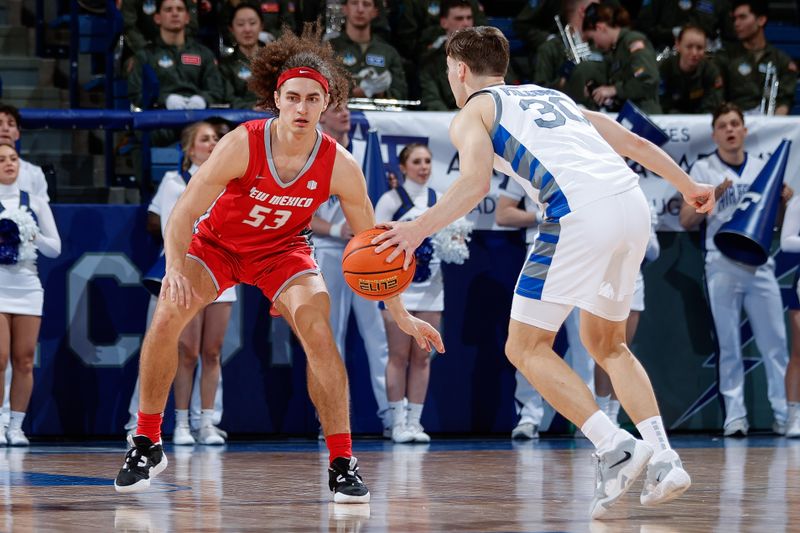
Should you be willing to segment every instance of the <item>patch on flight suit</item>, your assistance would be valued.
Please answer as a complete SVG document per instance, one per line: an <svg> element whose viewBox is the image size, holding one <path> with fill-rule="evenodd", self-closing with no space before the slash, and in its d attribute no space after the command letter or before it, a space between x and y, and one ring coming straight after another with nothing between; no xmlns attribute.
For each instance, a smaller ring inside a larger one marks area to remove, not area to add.
<svg viewBox="0 0 800 533"><path fill-rule="evenodd" d="M381 67L385 67L386 65L385 57L381 55L367 54L365 60L365 61L368 66Z"/></svg>
<svg viewBox="0 0 800 533"><path fill-rule="evenodd" d="M158 66L162 68L168 68L173 67L174 63L171 57L165 54L165 55L161 57L158 61Z"/></svg>
<svg viewBox="0 0 800 533"><path fill-rule="evenodd" d="M744 62L738 65L737 70L741 76L747 76L752 72L752 68L748 63Z"/></svg>
<svg viewBox="0 0 800 533"><path fill-rule="evenodd" d="M629 44L629 51L632 53L636 52L640 50L645 49L646 46L643 40L637 40Z"/></svg>
<svg viewBox="0 0 800 533"><path fill-rule="evenodd" d="M193 65L200 66L202 63L202 59L200 55L192 54L181 54L181 63L185 65Z"/></svg>

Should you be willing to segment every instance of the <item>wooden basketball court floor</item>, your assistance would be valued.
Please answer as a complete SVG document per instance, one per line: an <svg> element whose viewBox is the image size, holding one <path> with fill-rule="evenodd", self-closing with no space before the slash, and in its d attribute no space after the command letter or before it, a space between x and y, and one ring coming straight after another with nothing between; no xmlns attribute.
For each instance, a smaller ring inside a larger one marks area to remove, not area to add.
<svg viewBox="0 0 800 533"><path fill-rule="evenodd" d="M377 440L356 440L354 448L373 498L369 505L332 504L325 471L327 456L324 444L306 440L229 444L224 447L167 448L170 465L154 482L148 494L116 495L111 482L123 460L124 445L115 443L103 445L39 445L26 449L0 448L0 532L67 531L188 532L245 531L314 532L462 531L547 532L563 531L667 533L678 532L767 532L800 531L800 442L764 435L741 440L725 440L702 435L673 439L693 480L693 487L679 500L651 509L637 504L641 481L618 505L614 520L592 521L587 517L594 476L590 445L585 439L548 439L519 443L503 440L435 440L431 445L399 445Z"/></svg>

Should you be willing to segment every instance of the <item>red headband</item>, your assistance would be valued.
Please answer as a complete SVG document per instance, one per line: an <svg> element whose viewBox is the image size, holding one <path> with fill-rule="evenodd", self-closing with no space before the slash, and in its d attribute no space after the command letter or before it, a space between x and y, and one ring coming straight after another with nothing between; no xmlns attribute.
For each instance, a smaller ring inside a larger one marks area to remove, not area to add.
<svg viewBox="0 0 800 533"><path fill-rule="evenodd" d="M280 88L284 82L290 79L297 78L307 78L318 82L324 89L327 94L329 91L329 85L328 81L321 73L314 69L309 67L296 67L287 70L280 74L277 84L276 90Z"/></svg>

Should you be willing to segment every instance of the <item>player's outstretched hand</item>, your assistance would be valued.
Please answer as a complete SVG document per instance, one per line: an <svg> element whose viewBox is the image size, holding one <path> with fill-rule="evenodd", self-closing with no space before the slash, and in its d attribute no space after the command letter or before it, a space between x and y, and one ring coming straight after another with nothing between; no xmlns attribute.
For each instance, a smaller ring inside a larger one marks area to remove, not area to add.
<svg viewBox="0 0 800 533"><path fill-rule="evenodd" d="M375 248L375 253L379 253L393 246L397 247L386 257L386 262L390 263L402 253L405 253L404 269L407 270L411 263L415 250L419 246L426 236L419 230L414 222L384 222L375 227L388 230L372 239L372 244L381 244Z"/></svg>
<svg viewBox="0 0 800 533"><path fill-rule="evenodd" d="M163 301L168 299L172 302L182 307L189 308L191 300L194 295L194 291L188 278L184 276L181 272L173 268L168 268L162 281L160 297Z"/></svg>
<svg viewBox="0 0 800 533"><path fill-rule="evenodd" d="M716 201L714 188L712 185L697 183L696 182L691 184L690 188L682 193L686 202L695 208L698 213L708 213L713 210Z"/></svg>
<svg viewBox="0 0 800 533"><path fill-rule="evenodd" d="M444 353L445 351L443 342L440 333L431 325L425 321L407 313L396 322L401 330L414 338L420 348L426 351L430 351L432 346L439 353Z"/></svg>

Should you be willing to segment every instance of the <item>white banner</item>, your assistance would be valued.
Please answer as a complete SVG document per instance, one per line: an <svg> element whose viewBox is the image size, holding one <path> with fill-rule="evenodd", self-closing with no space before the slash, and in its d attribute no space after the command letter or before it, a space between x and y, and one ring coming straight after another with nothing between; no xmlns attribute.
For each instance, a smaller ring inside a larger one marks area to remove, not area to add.
<svg viewBox="0 0 800 533"><path fill-rule="evenodd" d="M364 138L368 127L377 129L381 138L384 160L396 169L399 151L409 142L422 142L429 146L433 155L433 165L430 186L444 192L458 175L459 167L457 153L449 138L449 125L455 112L408 112L364 112L367 124L358 124L355 135L356 139ZM784 137L793 141L785 182L797 190L800 185L800 117L772 117L746 116L746 123L749 131L745 146L751 156L768 157ZM711 115L661 115L650 117L670 135L670 141L663 147L687 172L701 155L712 153L716 147L711 139ZM638 168L641 179L641 186L660 216L659 230L681 230L677 217L681 203L674 188L664 180ZM468 217L476 224L476 229L511 229L497 226L494 221L495 202L498 188L506 177L499 174L493 177L491 192Z"/></svg>

